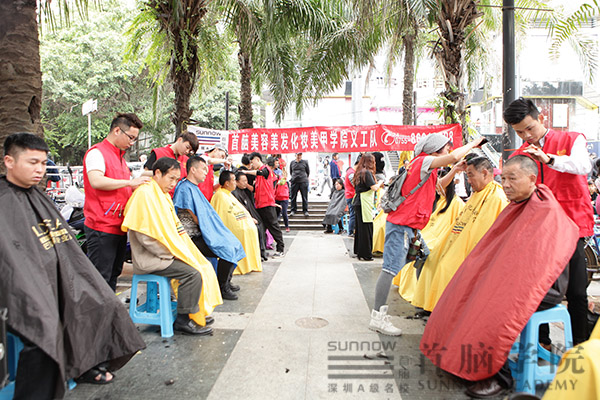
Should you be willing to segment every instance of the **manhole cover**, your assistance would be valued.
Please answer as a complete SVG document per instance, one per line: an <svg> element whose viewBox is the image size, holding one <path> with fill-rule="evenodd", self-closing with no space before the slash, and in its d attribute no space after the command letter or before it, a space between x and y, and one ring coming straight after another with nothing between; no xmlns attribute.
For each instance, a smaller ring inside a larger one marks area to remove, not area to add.
<svg viewBox="0 0 600 400"><path fill-rule="evenodd" d="M296 320L295 324L300 327L302 328L309 329L317 329L322 328L328 325L329 323L328 321L322 318L316 317L304 317L306 318L301 318L297 320Z"/></svg>

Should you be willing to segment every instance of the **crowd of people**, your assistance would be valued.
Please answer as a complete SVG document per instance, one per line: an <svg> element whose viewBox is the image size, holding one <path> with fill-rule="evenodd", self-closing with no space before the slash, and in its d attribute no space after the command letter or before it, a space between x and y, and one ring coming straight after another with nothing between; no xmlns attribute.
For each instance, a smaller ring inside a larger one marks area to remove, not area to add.
<svg viewBox="0 0 600 400"><path fill-rule="evenodd" d="M281 155L244 154L237 169L224 149L215 148L199 156L197 136L186 132L171 144L151 151L142 174L133 180L124 158L143 126L136 114L120 114L112 121L107 138L90 148L84 158L86 258L53 203L37 187L46 169L49 149L43 139L27 133L10 135L3 146L7 175L0 178L2 203L1 218L15 233L0 240L4 256L0 263L0 305L8 307L8 329L26 345L19 358L15 398L54 398L63 396L67 379L100 384L112 382L113 373L145 345L125 309L114 295L129 241L134 274L154 274L174 279L177 286L177 314L173 330L192 335L210 335L213 310L225 300L236 301L243 289L232 281L233 276L262 270L262 261L285 255L282 227L289 232L288 205L290 217L298 212L297 197L300 191L303 215L308 216L309 164L298 152L287 168ZM449 137L432 133L417 142L413 158L399 168L404 177L396 207L385 211L378 206L386 187L383 153L361 153L346 171L336 152L320 164L320 189L330 187L330 199L323 223L326 233L345 230L355 239L351 255L361 261L373 261L373 254L383 253L383 262L375 287L375 299L368 328L385 335L399 336L403 331L392 324L387 303L394 282L400 295L416 307L417 315L429 317L420 348L439 368L470 381L466 393L481 398L495 396L513 385L506 354L533 312L554 307L566 296L575 346L589 339L586 265L583 239L593 234L594 220L590 193L595 185L586 179L592 168L582 134L549 130L543 126L544 118L532 102L521 98L509 105L503 116L525 143L504 163L499 179L492 162L477 150L484 139L480 138L453 149ZM466 345L489 347L491 363L485 374L462 370L461 353ZM540 327L540 344L551 350L552 342L547 325ZM269 236L274 240L275 253L267 254ZM436 346L445 349L442 355L430 350ZM469 191L456 190L466 182ZM215 269L208 259L217 259Z"/></svg>

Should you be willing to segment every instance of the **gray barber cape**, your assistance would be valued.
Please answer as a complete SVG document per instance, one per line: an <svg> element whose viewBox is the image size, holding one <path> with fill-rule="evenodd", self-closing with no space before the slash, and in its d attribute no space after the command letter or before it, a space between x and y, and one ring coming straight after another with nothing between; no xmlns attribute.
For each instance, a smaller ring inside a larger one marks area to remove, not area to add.
<svg viewBox="0 0 600 400"><path fill-rule="evenodd" d="M0 225L3 231L0 235L0 307L8 308L8 325L9 329L36 345L58 364L61 376L54 397L61 398L65 393L64 381L77 377L98 364L108 362L109 369L113 371L123 366L139 350L145 348L145 344L131 320L126 309L79 247L66 222L47 196L36 187L24 189L9 183L5 176L0 176Z"/></svg>
<svg viewBox="0 0 600 400"><path fill-rule="evenodd" d="M337 225L344 213L347 206L345 198L345 194L344 190L334 190L331 196L330 202L326 211L322 224L329 225Z"/></svg>

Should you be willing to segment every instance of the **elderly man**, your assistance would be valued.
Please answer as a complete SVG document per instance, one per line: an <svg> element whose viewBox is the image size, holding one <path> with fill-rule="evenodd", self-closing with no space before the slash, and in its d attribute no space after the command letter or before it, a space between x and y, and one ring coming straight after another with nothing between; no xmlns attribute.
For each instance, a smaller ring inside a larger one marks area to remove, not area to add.
<svg viewBox="0 0 600 400"><path fill-rule="evenodd" d="M592 169L584 135L576 132L560 132L547 129L543 124L544 116L538 110L531 100L520 98L511 103L504 112L504 118L524 142L515 154L524 154L533 158L539 165L538 182L548 186L569 217L579 226L580 232L577 242L577 249L574 253L570 262L569 288L567 292L568 308L570 314L574 343L581 343L588 338L587 305L587 279L585 253L585 237L593 235L594 219L587 182L587 176Z"/></svg>
<svg viewBox="0 0 600 400"><path fill-rule="evenodd" d="M175 212L169 192L174 188L180 178L180 167L177 161L168 157L162 157L156 161L153 167L153 177L149 184L143 185L134 192L125 209L125 216L122 227L123 231L129 231L134 274L154 274L179 280L177 307L177 317L173 326L174 330L189 334L204 335L212 333L212 328L205 326L213 322L213 318L209 316L214 307L222 303L219 288L213 267L199 251L185 231Z"/></svg>
<svg viewBox="0 0 600 400"><path fill-rule="evenodd" d="M198 156L191 156L187 162L186 167L188 171L187 179L182 180L177 186L173 200L177 213L186 231L203 255L208 258L218 258L217 273L222 298L226 300L237 300L238 296L234 292L240 290L239 286L231 284L230 280L238 262L246 256L241 243L225 225L219 216L200 190L198 186L205 179L208 172L208 167L205 160Z"/></svg>
<svg viewBox="0 0 600 400"><path fill-rule="evenodd" d="M449 153L451 146L450 138L439 134L430 134L420 140L415 147L415 158L410 165L407 176L402 188L402 195L407 196L405 201L398 206L396 210L389 213L386 220L386 232L384 248L384 260L381 272L376 283L374 308L371 313L369 328L383 334L397 336L401 334L401 330L393 326L387 313L388 308L386 304L393 279L405 265L410 241L415 237L416 232L426 226L432 213L437 181L437 168L460 161L470 150L481 143L481 139L469 143ZM415 190L413 194L409 196L409 192Z"/></svg>
<svg viewBox="0 0 600 400"><path fill-rule="evenodd" d="M232 191L236 189L236 182L235 175L229 171L222 171L219 180L221 187L215 193L211 202L212 205L225 224L242 243L246 254L246 257L238 262L238 266L235 272L243 274L254 271L262 271L262 268L256 221L252 217L245 207L232 195Z"/></svg>
<svg viewBox="0 0 600 400"><path fill-rule="evenodd" d="M493 166L487 158L477 156L462 162L445 177L449 181L453 179L453 172L466 171L467 178L472 187L474 192L455 221L452 229L444 240L438 244L431 253L424 265L416 287L412 304L428 311L433 310L446 287L463 261L487 231L508 202L501 186L493 180Z"/></svg>
<svg viewBox="0 0 600 400"><path fill-rule="evenodd" d="M48 148L43 139L28 133L9 135L4 144L4 158L7 174L0 177L0 224L7 230L0 238L0 309L8 308L7 329L20 338L24 345L19 357L15 386L15 399L56 399L64 396L66 380L79 377L78 382L103 384L112 382L113 377L110 372L123 366L138 350L143 349L145 345L123 306L96 269L81 250L66 222L50 200L37 186L45 174Z"/></svg>
<svg viewBox="0 0 600 400"><path fill-rule="evenodd" d="M85 192L84 214L85 218L85 233L87 241L88 256L103 277L112 289L116 290L117 278L121 274L125 258L127 243L127 236L120 230L123 219L123 210L134 189L141 184L151 179L147 176L141 176L135 179L131 179L131 173L124 159L127 149L136 142L143 124L135 114L118 114L112 121L109 134L103 141L91 147L85 155L83 161L83 172Z"/></svg>
<svg viewBox="0 0 600 400"><path fill-rule="evenodd" d="M502 185L507 197L511 201L463 263L447 287L430 317L420 344L421 351L439 368L474 383L468 385L467 394L477 398L495 397L512 385L512 379L506 358L514 342L534 312L552 307L561 302L568 285L568 262L576 247L578 228L569 218L548 188L541 184L536 187L537 167L534 161L522 155L507 160L502 171ZM555 234L558 226L561 235Z"/></svg>

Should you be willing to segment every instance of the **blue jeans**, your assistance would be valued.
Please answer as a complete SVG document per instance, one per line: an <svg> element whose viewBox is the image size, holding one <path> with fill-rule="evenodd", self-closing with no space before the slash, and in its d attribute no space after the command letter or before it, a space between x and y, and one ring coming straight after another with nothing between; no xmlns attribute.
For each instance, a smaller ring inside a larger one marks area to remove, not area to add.
<svg viewBox="0 0 600 400"><path fill-rule="evenodd" d="M407 262L406 258L411 240L414 236L413 228L406 226L394 224L386 220L386 230L383 257L383 263L382 270L394 276L396 276Z"/></svg>
<svg viewBox="0 0 600 400"><path fill-rule="evenodd" d="M346 199L346 203L348 206L349 213L348 226L348 235L350 235L354 233L355 229L355 222L356 224L354 209L352 203L352 198L348 199L347 197Z"/></svg>

